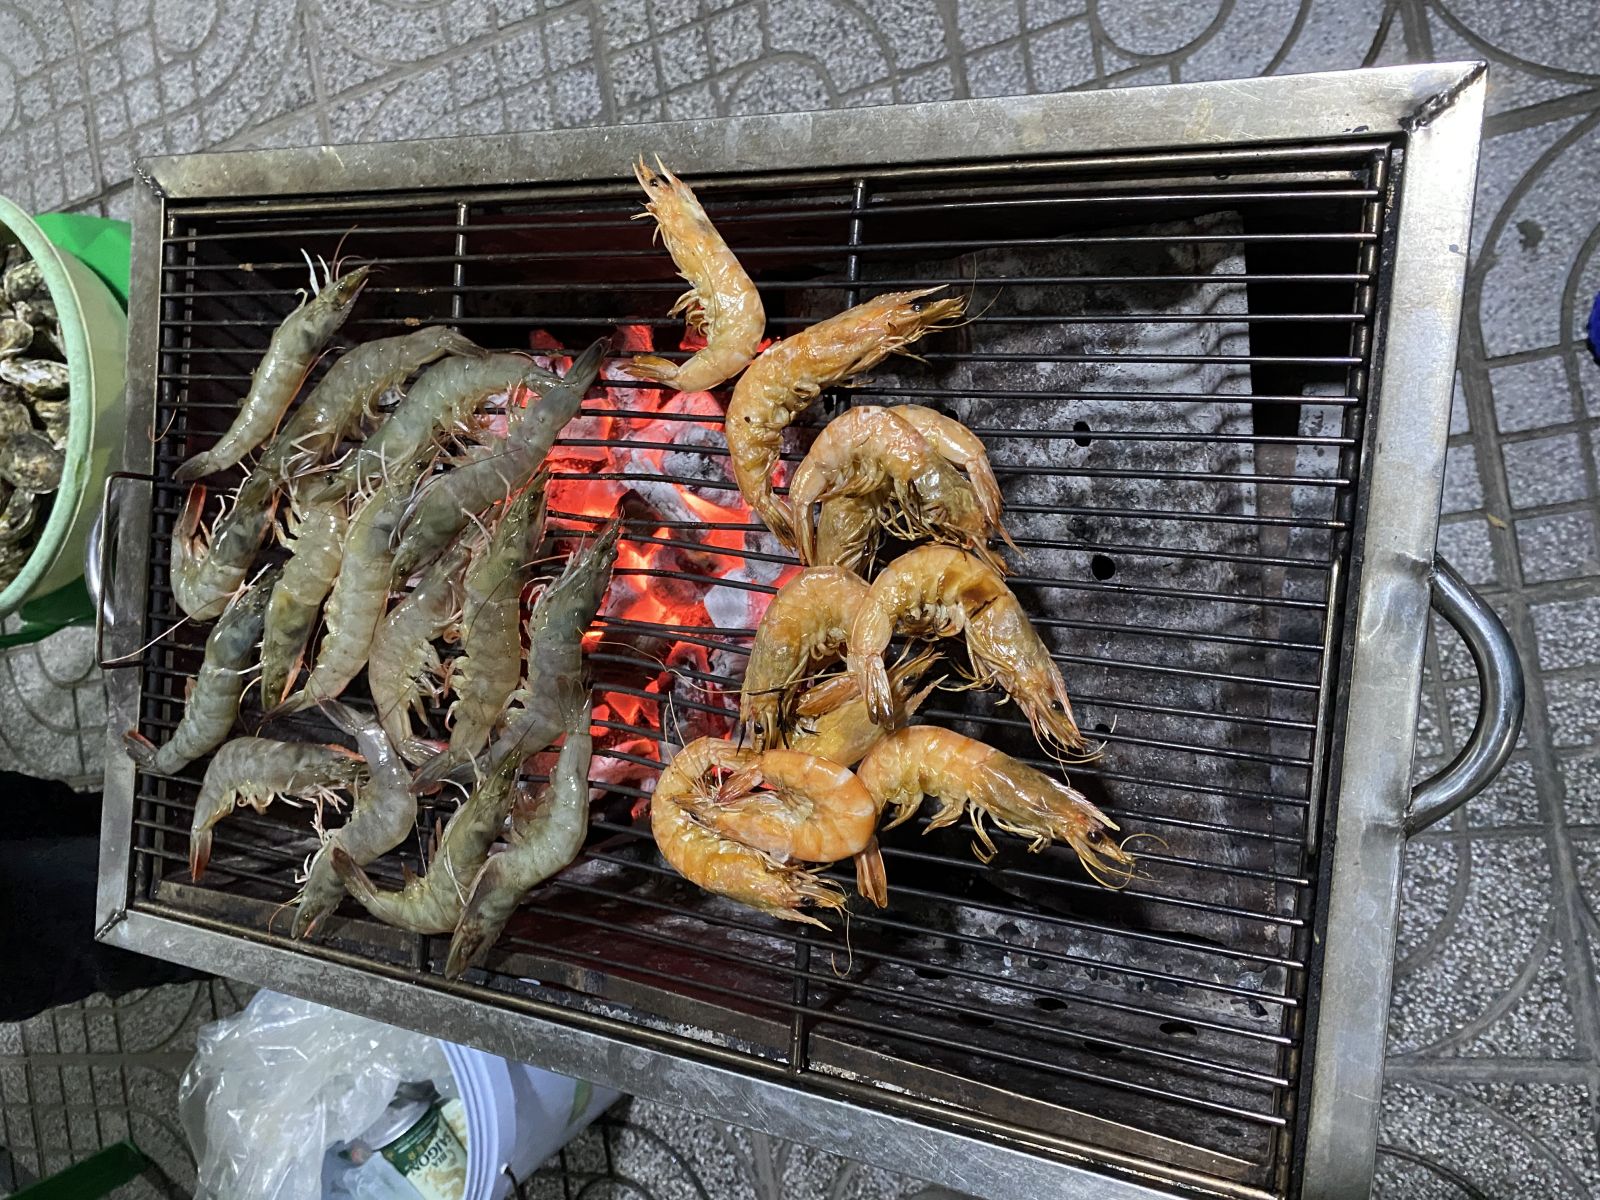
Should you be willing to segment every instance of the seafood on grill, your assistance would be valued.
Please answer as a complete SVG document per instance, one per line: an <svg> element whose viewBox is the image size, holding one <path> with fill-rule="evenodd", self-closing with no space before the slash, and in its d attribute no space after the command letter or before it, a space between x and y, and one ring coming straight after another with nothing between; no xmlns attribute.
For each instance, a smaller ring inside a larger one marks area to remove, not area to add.
<svg viewBox="0 0 1600 1200"><path fill-rule="evenodd" d="M731 747L717 751L716 771L702 777L702 786L675 793L673 801L708 831L764 853L776 863L829 863L849 858L855 860L858 892L881 908L887 904L887 885L881 855L874 835L881 807L850 769L831 760L789 749L741 750Z"/></svg>
<svg viewBox="0 0 1600 1200"><path fill-rule="evenodd" d="M801 685L808 683L820 668L843 657L852 624L868 593L868 584L844 568L822 566L804 569L785 583L773 597L756 630L741 691L740 722L756 750L783 744L793 721L793 697Z"/></svg>
<svg viewBox="0 0 1600 1200"><path fill-rule="evenodd" d="M349 821L329 833L308 866L306 879L296 899L293 933L296 938L307 937L337 907L346 889L334 862L335 851L357 867L364 867L403 842L416 823L417 803L411 789L410 772L379 724L365 718L338 701L326 701L321 709L343 732L355 738L370 774L368 782L357 790Z"/></svg>
<svg viewBox="0 0 1600 1200"><path fill-rule="evenodd" d="M433 364L415 379L400 402L379 427L346 457L335 472L312 489L313 498L326 499L365 491L399 476L414 480L424 463L433 456L441 440L456 433L468 433L478 407L490 397L522 388L538 392L559 382L558 377L532 364L524 355L501 353L476 358L452 357Z"/></svg>
<svg viewBox="0 0 1600 1200"><path fill-rule="evenodd" d="M874 498L846 495L827 499L820 504L816 516L814 562L835 565L865 577L877 554L884 530Z"/></svg>
<svg viewBox="0 0 1600 1200"><path fill-rule="evenodd" d="M1062 674L1017 599L994 569L981 559L956 547L935 544L918 547L895 559L875 578L851 628L847 657L874 722L892 727L897 719L884 656L893 637L902 634L924 638L957 637L964 638L972 686L1001 688L1024 712L1037 738L1079 758L1087 757L1085 740L1077 726Z"/></svg>
<svg viewBox="0 0 1600 1200"><path fill-rule="evenodd" d="M547 784L526 803L520 798L512 807L505 849L489 856L472 881L452 937L444 973L446 978L457 979L493 945L526 893L571 863L581 848L588 828L589 785L592 739L587 688L573 689L576 700L567 715L565 740Z"/></svg>
<svg viewBox="0 0 1600 1200"><path fill-rule="evenodd" d="M301 473L316 467L374 415L376 403L385 391L400 384L423 367L448 355L479 359L488 353L459 332L440 326L429 326L406 334L364 343L342 354L279 429L256 466L280 482L289 482Z"/></svg>
<svg viewBox="0 0 1600 1200"><path fill-rule="evenodd" d="M528 581L532 549L544 539L544 490L529 488L509 503L483 546L474 554L462 580L461 655L455 660L452 679L457 698L450 711L451 732L448 750L427 762L417 775L418 785L438 783L457 765L470 761L485 743L521 680L520 608L522 592Z"/></svg>
<svg viewBox="0 0 1600 1200"><path fill-rule="evenodd" d="M342 800L340 792L355 787L367 772L367 763L344 747L306 742L288 742L256 737L236 737L220 747L206 767L190 828L190 875L198 881L210 861L214 826L236 808L248 806L261 814L276 800L308 801L317 806L319 815L324 804L336 807Z"/></svg>
<svg viewBox="0 0 1600 1200"><path fill-rule="evenodd" d="M892 828L913 817L926 795L940 804L927 827L928 831L953 824L967 813L977 841L974 851L986 863L997 851L984 823L985 817L998 827L1028 840L1034 853L1057 841L1069 844L1090 876L1105 886L1124 886L1132 877L1135 859L1110 837L1119 827L1074 788L981 742L947 729L923 725L898 730L876 745L856 767L858 779L882 809L893 807L897 812L885 828Z"/></svg>
<svg viewBox="0 0 1600 1200"><path fill-rule="evenodd" d="M794 706L795 721L787 736L789 748L849 766L857 764L891 730L873 722L853 674L835 675L800 694ZM941 681L942 677L923 684L920 680L940 658L936 650L925 649L889 668L889 678L896 705L896 724L902 723L913 716Z"/></svg>
<svg viewBox="0 0 1600 1200"><path fill-rule="evenodd" d="M621 521L613 519L593 541L586 542L571 554L561 574L540 592L526 620L527 675L521 687L513 694L502 724L489 749L491 762L515 751L530 755L547 747L567 724L567 715L574 702L571 693L583 680L582 636L594 620L607 591L616 557Z"/></svg>
<svg viewBox="0 0 1600 1200"><path fill-rule="evenodd" d="M323 635L312 667L301 687L278 706L279 711L292 711L337 698L365 667L372 641L385 614L393 582L392 538L412 485L410 479L400 475L372 492L355 510L346 533L343 560L325 606Z"/></svg>
<svg viewBox="0 0 1600 1200"><path fill-rule="evenodd" d="M350 518L342 501L336 500L318 504L292 505L293 531L289 555L266 610L261 647L261 691L264 704L269 708L283 701L292 687L322 604L339 573L344 557L344 541Z"/></svg>
<svg viewBox="0 0 1600 1200"><path fill-rule="evenodd" d="M422 488L407 510L400 525L396 564L397 574L404 579L429 562L479 513L526 488L543 485L534 481L557 435L577 414L586 391L594 384L608 339L600 339L574 361L562 381L547 386L534 405L511 412L505 438L483 444L480 458L457 465Z"/></svg>
<svg viewBox="0 0 1600 1200"><path fill-rule="evenodd" d="M396 750L411 764L425 762L439 751L417 736L410 717L414 712L421 716L424 700L440 698L442 663L434 641L449 634L459 638L462 597L462 575L471 556L471 542L459 539L424 572L410 592L391 609L373 636L368 655L367 681L378 719Z"/></svg>
<svg viewBox="0 0 1600 1200"><path fill-rule="evenodd" d="M193 620L202 621L216 617L243 585L261 546L272 527L278 496L272 481L263 474L251 473L234 496L232 503L207 532L200 525L208 489L202 484L192 484L174 527L170 575L174 596L180 608Z"/></svg>
<svg viewBox="0 0 1600 1200"><path fill-rule="evenodd" d="M658 849L670 866L686 879L711 893L722 895L776 917L826 928L820 920L800 910L808 906L838 910L846 907L844 891L809 867L778 861L770 855L712 831L693 816L687 806L715 793L724 775L738 768L750 754L721 739L706 737L684 746L659 776L650 804L652 834Z"/></svg>
<svg viewBox="0 0 1600 1200"><path fill-rule="evenodd" d="M135 730L123 735L126 752L144 768L156 773L170 775L224 743L234 723L263 626L264 612L278 575L278 568L271 568L229 604L218 619L206 641L203 660L186 703L183 717L170 738L159 749Z"/></svg>
<svg viewBox="0 0 1600 1200"><path fill-rule="evenodd" d="M422 877L408 872L401 891L379 890L350 852L336 844L328 851L332 866L353 897L377 920L416 933L447 933L453 931L464 909L468 887L484 862L495 838L499 835L514 800L514 789L524 760L521 754L508 754L485 774L459 809L449 818Z"/></svg>
<svg viewBox="0 0 1600 1200"><path fill-rule="evenodd" d="M1000 520L1000 494L981 443L959 423L921 406L908 405L892 408L857 406L834 419L822 430L792 478L788 500L796 536L796 550L802 562L819 563L812 506L845 496L863 499L874 505L874 518L893 536L911 542L930 540L960 545L1003 573L1005 562L988 548L991 535L1010 540ZM958 455L971 474L971 482L943 452L946 447ZM935 432L936 443L920 431L919 424Z"/></svg>
<svg viewBox="0 0 1600 1200"><path fill-rule="evenodd" d="M663 383L683 392L713 389L745 368L754 359L765 329L765 314L761 298L744 268L710 220L691 188L664 166L658 157L654 171L640 157L633 171L647 195L646 211L655 219L659 233L681 275L692 287L675 302L669 315L683 315L688 326L705 337L707 344L682 364L654 355L637 355L625 370L636 378Z"/></svg>
<svg viewBox="0 0 1600 1200"><path fill-rule="evenodd" d="M370 270L366 265L334 278L326 265L320 287L313 267L310 292L272 334L266 353L252 374L251 384L233 422L213 446L185 461L174 474L179 482L190 482L233 466L272 435L329 339L344 324L365 284Z"/></svg>
<svg viewBox="0 0 1600 1200"><path fill-rule="evenodd" d="M900 353L930 332L950 326L965 310L960 297L931 298L941 287L881 295L771 345L750 365L735 386L726 415L725 430L734 475L744 499L775 535L792 546L795 538L789 504L774 493L773 471L779 458L783 432L828 387L844 385L891 354Z"/></svg>

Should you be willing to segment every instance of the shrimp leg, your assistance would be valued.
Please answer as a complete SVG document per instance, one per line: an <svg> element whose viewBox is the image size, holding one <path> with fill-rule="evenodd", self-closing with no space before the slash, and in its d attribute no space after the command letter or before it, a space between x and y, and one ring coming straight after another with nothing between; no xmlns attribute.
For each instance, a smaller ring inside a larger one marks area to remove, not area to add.
<svg viewBox="0 0 1600 1200"><path fill-rule="evenodd" d="M272 335L266 354L253 372L250 388L233 423L213 447L188 459L174 472L178 482L190 482L234 465L270 435L288 408L319 353L348 316L371 270L364 266L326 283L291 313Z"/></svg>
<svg viewBox="0 0 1600 1200"><path fill-rule="evenodd" d="M470 557L471 545L464 539L458 541L428 568L411 592L391 610L374 635L368 656L367 679L377 716L395 747L408 762L421 763L438 752L417 736L410 721L412 711L420 707L426 679L437 678L442 666L433 642L459 622L461 613L461 575Z"/></svg>
<svg viewBox="0 0 1600 1200"><path fill-rule="evenodd" d="M568 718L565 741L548 783L528 811L513 810L507 850L489 857L472 882L453 936L445 970L446 978L457 979L493 945L522 899L531 889L568 865L581 849L588 826L589 793L588 776L591 756L590 703L584 702Z"/></svg>
<svg viewBox="0 0 1600 1200"><path fill-rule="evenodd" d="M337 700L323 703L323 712L344 732L356 738L371 773L370 784L358 791L350 820L329 835L310 864L307 879L298 897L292 935L299 939L309 935L337 906L346 890L334 863L335 852L359 869L396 847L408 836L416 821L417 803L411 790L409 772L379 724L364 719Z"/></svg>

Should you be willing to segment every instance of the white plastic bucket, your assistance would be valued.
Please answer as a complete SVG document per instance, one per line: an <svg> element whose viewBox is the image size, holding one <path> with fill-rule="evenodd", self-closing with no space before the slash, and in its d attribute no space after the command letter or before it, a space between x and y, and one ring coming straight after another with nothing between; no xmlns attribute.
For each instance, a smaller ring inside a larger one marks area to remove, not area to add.
<svg viewBox="0 0 1600 1200"><path fill-rule="evenodd" d="M522 1181L620 1097L618 1092L442 1040L440 1044L451 1069L468 1120L468 1180L463 1200L503 1200L512 1190L512 1175Z"/></svg>

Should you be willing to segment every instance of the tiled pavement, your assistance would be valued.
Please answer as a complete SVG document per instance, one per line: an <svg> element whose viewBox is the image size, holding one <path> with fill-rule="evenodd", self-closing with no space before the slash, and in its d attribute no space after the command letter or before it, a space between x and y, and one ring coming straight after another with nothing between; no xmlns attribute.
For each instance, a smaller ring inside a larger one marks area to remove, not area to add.
<svg viewBox="0 0 1600 1200"><path fill-rule="evenodd" d="M1474 56L1491 60L1490 97L1441 547L1506 616L1529 669L1530 709L1523 746L1493 791L1414 844L1409 861L1383 1134L1382 1194L1398 1197L1573 1197L1600 1194L1600 1007L1593 946L1600 889L1600 592L1594 436L1600 409L1600 373L1580 344L1581 311L1600 286L1600 23L1591 0L571 0L150 0L0 2L0 189L29 207L122 213L137 156L194 149L382 139L1201 79ZM225 986L184 986L0 1030L0 1089L7 1143L29 1173L133 1128L181 1185L188 1170L173 1132L173 1086L194 1020L233 1000ZM572 1156L575 1179L611 1159L655 1196L858 1197L914 1194L917 1185L640 1105ZM43 772L89 781L98 769L96 741L71 735L78 724L98 735L98 699L83 637L0 659L0 735L6 755ZM1445 633L1430 651L1421 742L1432 764L1448 758L1471 722L1475 699L1466 653Z"/></svg>

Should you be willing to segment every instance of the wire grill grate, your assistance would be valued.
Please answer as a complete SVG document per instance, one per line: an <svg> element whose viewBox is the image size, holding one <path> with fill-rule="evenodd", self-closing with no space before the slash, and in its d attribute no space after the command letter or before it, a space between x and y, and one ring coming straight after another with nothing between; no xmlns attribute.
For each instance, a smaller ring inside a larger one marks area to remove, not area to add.
<svg viewBox="0 0 1600 1200"><path fill-rule="evenodd" d="M754 523L627 509L620 586L723 592L719 609L748 615L723 627L611 614L592 658L607 741L596 754L594 824L584 858L531 897L470 993L489 1006L528 998L665 1038L684 1052L786 1073L807 1087L868 1090L877 1105L930 1104L940 1119L1103 1162L1156 1161L1240 1192L1288 1189L1333 704L1390 146L1377 142L1238 152L696 181L708 208L761 287L778 336L880 291L944 283L973 292L973 320L820 404L814 423L852 403L928 403L962 419L986 440L1024 558L1013 584L1065 671L1081 721L1105 743L1105 757L1070 774L1129 834L1143 834L1144 876L1116 894L1095 886L1060 847L1030 856L1011 840L992 864L979 863L960 830L928 831L925 817L884 836L892 905L855 913L844 936L781 926L690 888L662 866L632 808L646 796L662 722L689 737L733 708L755 618L787 555ZM178 620L166 574L172 525L183 499L172 469L225 425L257 355L306 275L298 250L354 253L382 269L342 336L349 342L443 321L492 346L525 347L536 330L572 347L615 325L650 331L670 351L681 326L665 312L682 286L640 222L631 185L167 206L147 639ZM204 886L187 879L186 843L200 769L136 779L135 905L253 937L275 937L312 839L302 813L239 814L220 825ZM721 439L676 434L720 425L707 411L659 414L651 385L632 384L584 416L661 420L650 441L574 433L560 452L591 457L557 481L626 483L650 502L652 485L681 486L719 506L736 501ZM176 724L204 636L184 625L150 646L141 662L141 731L160 742ZM351 918L331 934L331 951L429 979L444 947ZM991 697L945 692L926 713L1047 768L1023 721ZM372 868L385 884L419 863L416 839ZM558 503L551 522L570 541L601 518ZM327 737L315 717L275 723L267 732Z"/></svg>

